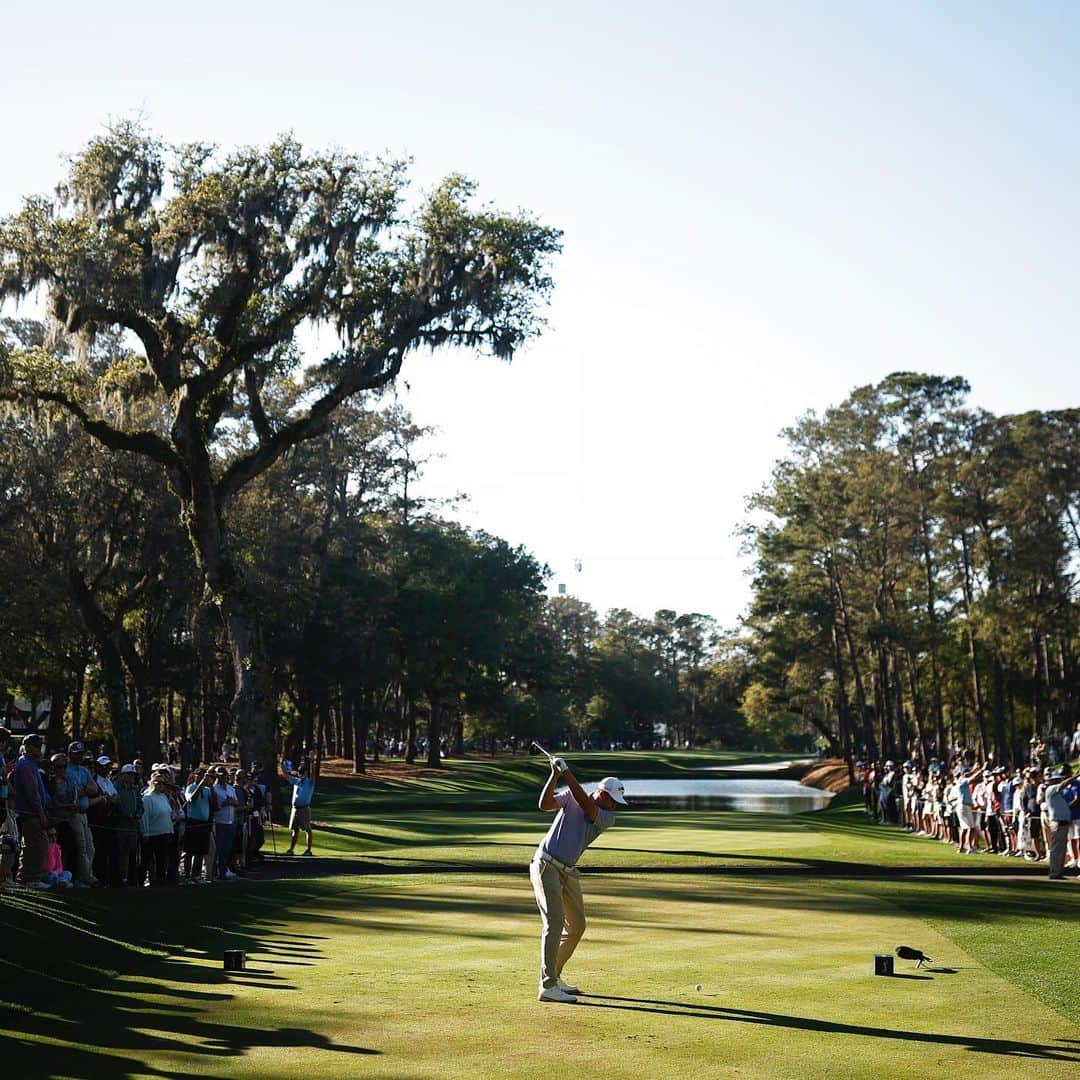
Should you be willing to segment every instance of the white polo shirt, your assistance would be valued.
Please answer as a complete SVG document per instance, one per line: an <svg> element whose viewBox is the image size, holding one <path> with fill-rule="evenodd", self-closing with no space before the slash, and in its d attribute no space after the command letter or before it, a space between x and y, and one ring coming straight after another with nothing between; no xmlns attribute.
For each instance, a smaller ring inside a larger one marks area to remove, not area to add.
<svg viewBox="0 0 1080 1080"><path fill-rule="evenodd" d="M220 806L213 814L213 823L227 824L235 824L235 806ZM234 787L228 783L222 784L218 783L213 786L213 794L221 804L227 799L236 799L236 792Z"/></svg>

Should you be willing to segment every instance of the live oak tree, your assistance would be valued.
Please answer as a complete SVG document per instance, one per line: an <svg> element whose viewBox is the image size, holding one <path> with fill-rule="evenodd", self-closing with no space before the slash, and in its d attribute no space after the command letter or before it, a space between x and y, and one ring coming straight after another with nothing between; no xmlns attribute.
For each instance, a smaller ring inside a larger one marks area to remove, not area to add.
<svg viewBox="0 0 1080 1080"><path fill-rule="evenodd" d="M52 404L75 418L111 451L142 455L157 464L177 499L208 603L219 609L231 654L237 731L244 758L274 762L273 717L259 635L259 616L231 541L228 508L238 492L302 442L322 436L341 404L392 383L410 351L456 345L509 359L543 324L537 311L551 289L550 262L559 247L559 234L523 213L507 214L474 205L474 186L456 175L408 205L405 164L338 152L310 153L289 136L263 148L243 148L227 154L202 143L172 147L135 124L111 127L74 157L54 196L28 197L21 211L0 222L0 300L43 299L57 327L54 343L13 351L0 364L0 397ZM136 356L92 362L88 346L102 333L121 333ZM99 405L109 395L129 401L128 423L108 418ZM302 363L315 342L333 341L318 358ZM302 386L300 395L280 392L287 379Z"/></svg>

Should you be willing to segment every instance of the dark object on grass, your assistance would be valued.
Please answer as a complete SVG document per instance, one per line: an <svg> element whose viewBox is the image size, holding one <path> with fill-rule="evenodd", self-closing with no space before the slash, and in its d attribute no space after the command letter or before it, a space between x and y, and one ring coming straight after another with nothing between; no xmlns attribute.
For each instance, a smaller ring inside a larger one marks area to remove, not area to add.
<svg viewBox="0 0 1080 1080"><path fill-rule="evenodd" d="M224 971L243 971L245 962L245 954L243 950L226 950L224 953Z"/></svg>
<svg viewBox="0 0 1080 1080"><path fill-rule="evenodd" d="M920 950L910 947L901 945L897 947L895 951L897 956L903 959L916 961L916 967L920 969L923 963L932 962L932 958L927 955Z"/></svg>
<svg viewBox="0 0 1080 1080"><path fill-rule="evenodd" d="M884 976L892 976L894 972L893 956L889 954L875 954L874 959L874 974Z"/></svg>

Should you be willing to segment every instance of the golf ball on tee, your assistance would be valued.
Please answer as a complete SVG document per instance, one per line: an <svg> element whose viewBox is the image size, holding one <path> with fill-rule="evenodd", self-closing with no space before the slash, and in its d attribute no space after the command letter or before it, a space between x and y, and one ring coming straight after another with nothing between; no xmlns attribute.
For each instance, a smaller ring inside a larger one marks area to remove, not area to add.
<svg viewBox="0 0 1080 1080"><path fill-rule="evenodd" d="M703 989L702 984L699 983L695 985L695 990L699 992Z"/></svg>

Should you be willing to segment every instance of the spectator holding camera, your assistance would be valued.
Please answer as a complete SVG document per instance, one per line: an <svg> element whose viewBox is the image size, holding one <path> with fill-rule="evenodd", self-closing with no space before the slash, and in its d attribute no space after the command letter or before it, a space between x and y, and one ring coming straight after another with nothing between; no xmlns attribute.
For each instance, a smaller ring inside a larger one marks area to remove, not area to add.
<svg viewBox="0 0 1080 1080"><path fill-rule="evenodd" d="M236 816L236 808L239 804L235 789L228 781L228 774L225 766L217 766L214 770L214 783L211 789L212 798L213 832L215 850L214 875L217 879L230 880L235 879L236 875L230 867L235 840Z"/></svg>
<svg viewBox="0 0 1080 1080"><path fill-rule="evenodd" d="M199 767L192 773L192 782L184 789L185 807L187 820L185 833L184 862L184 876L187 881L198 884L208 884L205 874L210 842L211 818L211 794L212 782L209 770Z"/></svg>

